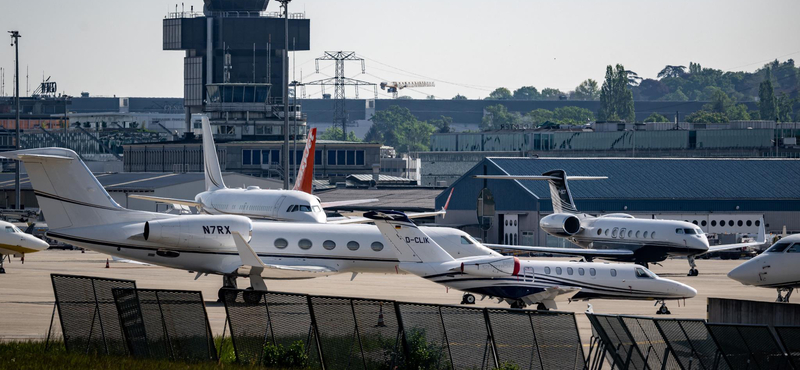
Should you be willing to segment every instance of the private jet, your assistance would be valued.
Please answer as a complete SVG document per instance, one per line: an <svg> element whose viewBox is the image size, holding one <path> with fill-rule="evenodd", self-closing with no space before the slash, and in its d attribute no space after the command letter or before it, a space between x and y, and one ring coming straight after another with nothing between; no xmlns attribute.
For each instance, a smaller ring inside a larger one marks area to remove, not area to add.
<svg viewBox="0 0 800 370"><path fill-rule="evenodd" d="M568 180L595 180L607 178L602 176L568 176L564 170L552 170L538 176L479 175L474 178L487 179L520 180L546 180L549 184L553 209L553 214L543 217L539 224L542 230L553 236L566 239L582 248L557 248L534 246L518 246L491 244L485 244L489 247L502 250L517 250L582 256L590 261L595 258L634 263L646 266L650 263L658 263L669 257L687 257L690 267L688 276L697 276L699 271L695 262L696 257L705 253L766 244L765 228L763 220L758 221L759 231L757 240L753 242L712 246L701 228L689 222L670 220L636 218L629 214L617 213L599 216L595 216L579 212L572 197L568 184Z"/></svg>
<svg viewBox="0 0 800 370"><path fill-rule="evenodd" d="M800 263L800 234L783 237L760 255L745 262L728 273L728 277L745 285L776 289L778 294L777 302L788 302L793 290L800 287L800 271L798 267Z"/></svg>
<svg viewBox="0 0 800 370"><path fill-rule="evenodd" d="M537 304L537 309L557 309L554 299L559 295L576 293L571 300L608 299L637 300L654 300L661 304L657 314L669 314L665 301L691 298L696 295L696 290L684 284L659 277L643 266L632 264L523 260L509 256L477 256L454 258L445 250L401 212L389 211L373 211L365 214L367 218L372 219L397 255L400 269L454 289L495 298L509 303L512 308L523 308L528 305Z"/></svg>
<svg viewBox="0 0 800 370"><path fill-rule="evenodd" d="M0 274L6 273L4 266L6 260L10 261L11 256L21 257L24 262L24 255L47 249L50 244L32 235L23 232L16 226L8 222L0 221Z"/></svg>

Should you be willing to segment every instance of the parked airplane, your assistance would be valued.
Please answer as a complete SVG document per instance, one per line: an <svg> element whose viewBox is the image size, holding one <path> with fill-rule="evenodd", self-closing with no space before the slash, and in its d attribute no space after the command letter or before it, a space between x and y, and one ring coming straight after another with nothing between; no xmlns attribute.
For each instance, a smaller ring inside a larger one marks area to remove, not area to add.
<svg viewBox="0 0 800 370"><path fill-rule="evenodd" d="M760 255L745 262L728 273L728 277L745 285L750 285L758 287L776 289L778 293L777 302L788 302L793 290L800 287L800 271L798 267L800 263L800 233L782 238Z"/></svg>
<svg viewBox="0 0 800 370"><path fill-rule="evenodd" d="M612 264L606 263L523 260L513 257L491 255L454 258L401 212L389 211L367 212L364 216L373 220L396 253L399 260L399 268L434 282L456 289L485 296L495 297L510 304L512 308L523 308L527 305L538 304L538 309L557 309L554 299L559 295L577 292L572 298L577 300L600 299L655 300L662 304L657 313L664 314L670 313L663 301L691 298L696 295L696 290L684 284L659 277L643 266L631 264Z"/></svg>
<svg viewBox="0 0 800 370"><path fill-rule="evenodd" d="M491 248L506 250L516 250L584 256L587 260L599 258L617 261L632 262L646 266L650 263L660 262L671 256L687 257L690 267L689 276L695 276L699 274L695 260L698 255L711 252L766 244L765 227L762 219L759 224L759 234L756 242L710 246L702 229L696 225L682 221L635 218L631 215L619 213L597 216L581 213L577 210L568 185L568 180L590 180L607 178L595 176L567 176L564 170L551 170L539 176L481 175L474 177L484 179L536 180L546 180L549 184L554 213L540 219L540 227L548 234L568 240L582 248L557 248L533 246L517 246L484 244Z"/></svg>
<svg viewBox="0 0 800 370"><path fill-rule="evenodd" d="M5 274L4 264L6 259L10 260L12 255L22 257L28 253L32 253L47 249L50 244L32 235L23 232L13 224L4 221L0 221L0 274Z"/></svg>
<svg viewBox="0 0 800 370"><path fill-rule="evenodd" d="M124 259L196 272L196 279L203 274L222 274L225 287L235 287L236 276L250 276L252 282L261 278L280 279L309 278L341 273L397 273L397 258L392 250L384 247L384 237L374 225L345 225L258 221L240 215L178 215L125 209L116 203L92 174L74 151L62 148L43 148L5 152L0 155L24 162L39 204L49 226L47 237ZM434 228L427 232L453 256L497 255L460 230L448 228ZM233 238L237 233L249 242L264 265L259 275L254 277L252 264L242 263L248 256L239 254Z"/></svg>
<svg viewBox="0 0 800 370"><path fill-rule="evenodd" d="M323 208L373 202L378 199L357 200L322 203L316 196L312 195L312 189L316 135L316 128L312 128L309 132L294 188L290 190L279 189L275 190L261 189L257 186L249 186L245 188L228 188L223 180L212 132L208 119L204 117L202 121L203 135L204 168L206 191L197 194L194 200L189 200L141 195L130 195L131 198L148 200L180 206L197 208L201 213L221 215L239 215L262 219L319 223L329 223ZM330 222L339 223L357 222L355 220L343 219Z"/></svg>

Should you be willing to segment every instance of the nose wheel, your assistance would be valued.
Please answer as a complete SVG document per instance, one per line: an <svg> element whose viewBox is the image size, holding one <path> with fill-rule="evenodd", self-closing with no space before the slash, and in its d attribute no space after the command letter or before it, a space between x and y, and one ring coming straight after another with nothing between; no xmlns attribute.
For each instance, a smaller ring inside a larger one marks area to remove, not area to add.
<svg viewBox="0 0 800 370"><path fill-rule="evenodd" d="M690 268L689 272L686 276L697 276L699 275L699 271L696 264L694 256L689 256L688 258L688 262L690 266Z"/></svg>
<svg viewBox="0 0 800 370"><path fill-rule="evenodd" d="M656 314L659 315L670 315L671 313L666 305L664 301L657 301L656 304L657 306L660 302L661 305L657 311Z"/></svg>
<svg viewBox="0 0 800 370"><path fill-rule="evenodd" d="M462 304L475 304L476 300L475 296L473 294L465 293L462 297L461 305Z"/></svg>
<svg viewBox="0 0 800 370"><path fill-rule="evenodd" d="M789 303L789 299L793 292L793 288L779 288L777 289L778 295L776 302ZM783 294L785 291L785 295Z"/></svg>

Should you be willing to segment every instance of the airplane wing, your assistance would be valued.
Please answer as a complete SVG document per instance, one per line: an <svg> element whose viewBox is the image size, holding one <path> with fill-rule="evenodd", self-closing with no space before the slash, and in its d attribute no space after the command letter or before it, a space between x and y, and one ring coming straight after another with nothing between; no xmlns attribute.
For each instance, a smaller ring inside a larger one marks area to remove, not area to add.
<svg viewBox="0 0 800 370"><path fill-rule="evenodd" d="M521 298L524 303L530 305L537 303L542 303L548 309L557 309L557 306L555 302L555 298L561 295L573 293L581 289L577 287L547 287L544 291L530 295Z"/></svg>
<svg viewBox="0 0 800 370"><path fill-rule="evenodd" d="M496 250L506 250L530 252L541 253L546 253L583 256L587 257L610 258L628 257L634 255L633 251L629 250L615 249L595 249L573 248L544 247L532 246L522 246L493 244L483 244L484 246Z"/></svg>
<svg viewBox="0 0 800 370"><path fill-rule="evenodd" d="M130 198L146 200L162 203L178 205L193 207L201 207L202 205L201 203L190 200L186 200L174 198L158 197L154 196L140 195L129 195Z"/></svg>
<svg viewBox="0 0 800 370"><path fill-rule="evenodd" d="M704 253L721 251L740 248L747 247L755 246L759 246L767 243L765 231L764 221L762 217L760 224L757 240L753 242L740 243L734 244L728 244L722 245L710 246L708 251Z"/></svg>
<svg viewBox="0 0 800 370"><path fill-rule="evenodd" d="M338 271L329 267L323 266L300 266L290 265L266 264L261 260L250 246L238 232L233 232L233 237L240 257L242 262L242 267L238 269L239 273L250 276L251 286L256 290L266 290L266 285L263 278L280 279L299 279L310 278L338 273Z"/></svg>
<svg viewBox="0 0 800 370"><path fill-rule="evenodd" d="M378 199L364 199L360 200L347 200L343 201L325 202L321 202L320 205L324 208L328 208L346 206L351 205L362 204L367 203L378 202Z"/></svg>
<svg viewBox="0 0 800 370"><path fill-rule="evenodd" d="M112 261L117 262L134 264L139 265L148 266L152 266L151 264L133 260L129 259L127 259L115 256L112 256Z"/></svg>
<svg viewBox="0 0 800 370"><path fill-rule="evenodd" d="M340 218L328 219L328 223L337 224L349 224L368 223L375 221L364 217L352 217L350 218ZM409 213L405 215L411 219L429 217L440 215L445 215L447 211L444 210L440 211L429 212Z"/></svg>

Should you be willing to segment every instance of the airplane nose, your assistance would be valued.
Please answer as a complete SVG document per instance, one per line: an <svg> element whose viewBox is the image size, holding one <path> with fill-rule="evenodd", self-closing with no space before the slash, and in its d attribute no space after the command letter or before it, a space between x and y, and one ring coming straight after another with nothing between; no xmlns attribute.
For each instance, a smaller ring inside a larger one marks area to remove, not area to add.
<svg viewBox="0 0 800 370"><path fill-rule="evenodd" d="M731 270L727 275L731 279L739 282L745 285L751 285L753 280L756 278L756 274L753 270L752 265L753 259L740 265Z"/></svg>
<svg viewBox="0 0 800 370"><path fill-rule="evenodd" d="M697 290L690 286L683 284L682 283L680 288L679 289L679 293L680 291L682 297L687 298L692 298L696 296L697 294Z"/></svg>

